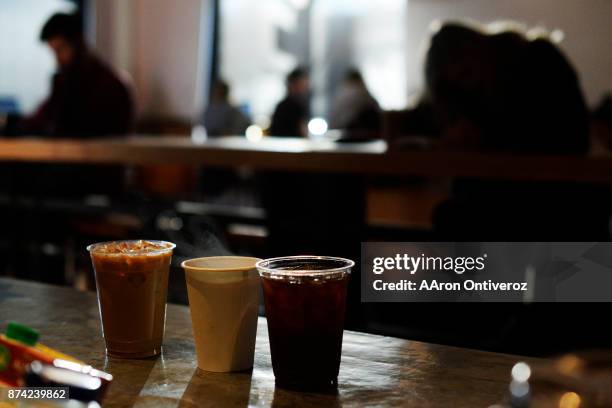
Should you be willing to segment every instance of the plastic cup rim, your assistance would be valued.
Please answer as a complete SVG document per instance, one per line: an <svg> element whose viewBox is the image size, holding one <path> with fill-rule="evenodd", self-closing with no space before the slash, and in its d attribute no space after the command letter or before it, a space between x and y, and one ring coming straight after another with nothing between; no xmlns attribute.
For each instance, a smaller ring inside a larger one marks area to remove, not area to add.
<svg viewBox="0 0 612 408"><path fill-rule="evenodd" d="M277 276L323 276L343 272L348 272L354 267L355 262L349 259L340 257L328 256L302 255L295 256L287 256L264 259L256 263L256 266L259 272ZM289 260L325 260L343 262L347 265L334 268L317 270L297 269L286 270L275 268L270 268L263 265L275 262Z"/></svg>
<svg viewBox="0 0 612 408"><path fill-rule="evenodd" d="M139 256L146 256L163 254L169 252L170 252L176 248L176 244L168 241L159 240L141 239L131 239L129 240L119 240L105 241L91 244L86 247L86 249L90 254L94 254L96 247L109 244L124 243L141 241L145 241L153 243L168 245L167 247L151 251L142 251L130 253L108 253L104 252L100 253L101 255L108 256L124 257Z"/></svg>

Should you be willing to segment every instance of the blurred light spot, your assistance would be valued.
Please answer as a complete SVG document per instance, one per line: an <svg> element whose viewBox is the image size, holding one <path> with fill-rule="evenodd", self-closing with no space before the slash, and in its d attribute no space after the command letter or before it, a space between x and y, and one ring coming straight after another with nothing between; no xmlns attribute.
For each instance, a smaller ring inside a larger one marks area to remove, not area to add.
<svg viewBox="0 0 612 408"><path fill-rule="evenodd" d="M242 236L246 237L265 238L268 236L268 230L264 227L254 225L234 224L230 224L228 227L228 232L232 235Z"/></svg>
<svg viewBox="0 0 612 408"><path fill-rule="evenodd" d="M577 408L580 406L581 400L580 396L577 393L573 392L567 392L562 395L562 396L559 401L559 408Z"/></svg>
<svg viewBox="0 0 612 408"><path fill-rule="evenodd" d="M251 125L245 130L245 135L248 140L252 142L256 142L262 139L263 137L263 131L261 127L257 125Z"/></svg>
<svg viewBox="0 0 612 408"><path fill-rule="evenodd" d="M254 119L254 124L259 125L262 129L266 129L270 127L271 121L269 117L264 115L256 115Z"/></svg>
<svg viewBox="0 0 612 408"><path fill-rule="evenodd" d="M328 128L328 124L327 123L324 119L320 118L312 118L308 123L308 129L311 134L317 136L321 136L325 134Z"/></svg>
<svg viewBox="0 0 612 408"><path fill-rule="evenodd" d="M513 381L510 383L509 390L512 398L515 399L520 399L524 398L529 394L529 390L530 388L528 383L526 382L521 382Z"/></svg>
<svg viewBox="0 0 612 408"><path fill-rule="evenodd" d="M207 139L207 132L204 126L200 125L199 125L192 127L191 139L193 143L200 144L204 143Z"/></svg>
<svg viewBox="0 0 612 408"><path fill-rule="evenodd" d="M60 254L61 252L60 248L56 245L52 243L46 243L42 244L41 249L42 253L47 256L55 256Z"/></svg>
<svg viewBox="0 0 612 408"><path fill-rule="evenodd" d="M562 42L565 37L565 35L563 31L558 29L556 29L551 32L550 37L551 38L553 42L558 43Z"/></svg>
<svg viewBox="0 0 612 408"><path fill-rule="evenodd" d="M582 365L582 360L574 355L570 354L563 357L558 361L557 366L559 371L563 374L568 375L573 374L575 370L579 369Z"/></svg>
<svg viewBox="0 0 612 408"><path fill-rule="evenodd" d="M524 362L519 362L514 365L511 371L512 379L518 382L524 382L528 381L531 375L531 370L529 365Z"/></svg>
<svg viewBox="0 0 612 408"><path fill-rule="evenodd" d="M429 31L432 33L437 33L441 29L443 24L442 21L443 20L437 19L431 22L429 26Z"/></svg>
<svg viewBox="0 0 612 408"><path fill-rule="evenodd" d="M110 198L108 196L104 195L87 195L84 200L87 205L101 207L105 207L110 206L111 202Z"/></svg>

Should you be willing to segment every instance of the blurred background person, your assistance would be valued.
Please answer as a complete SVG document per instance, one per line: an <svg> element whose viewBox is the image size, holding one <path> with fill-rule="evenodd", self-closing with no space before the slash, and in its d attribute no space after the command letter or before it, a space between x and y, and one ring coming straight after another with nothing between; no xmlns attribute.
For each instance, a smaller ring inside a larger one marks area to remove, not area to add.
<svg viewBox="0 0 612 408"><path fill-rule="evenodd" d="M214 82L209 103L204 114L204 126L209 136L243 135L250 124L250 119L236 107L231 104L229 99L230 91L229 84L219 79Z"/></svg>
<svg viewBox="0 0 612 408"><path fill-rule="evenodd" d="M244 135L247 128L251 123L250 119L239 109L230 103L230 86L221 79L216 79L213 83L209 101L204 113L203 123L207 136L212 137ZM217 168L206 168L199 171L199 189L206 198L223 202L228 198L233 199L236 195L240 196L240 189L244 183L241 178L233 169Z"/></svg>
<svg viewBox="0 0 612 408"><path fill-rule="evenodd" d="M42 27L39 37L52 51L57 65L57 71L52 77L49 96L33 113L17 124L17 134L53 137L86 138L123 135L131 130L134 118L134 105L128 88L116 73L89 50L85 42L81 20L77 14L56 13L50 17ZM29 164L17 166L12 172L10 183L15 191L24 191L42 196L79 196L92 193L117 194L123 192L125 185L125 167L116 165L102 165Z"/></svg>
<svg viewBox="0 0 612 408"><path fill-rule="evenodd" d="M447 22L432 37L425 61L426 98L431 102L445 143L451 147L475 147L516 152L549 153L585 153L589 146L589 122L588 111L576 71L562 52L545 32L535 36L517 23L496 23L486 26L461 22Z"/></svg>
<svg viewBox="0 0 612 408"><path fill-rule="evenodd" d="M15 122L14 134L55 138L88 138L125 135L132 129L135 109L129 89L116 73L89 50L85 42L81 19L78 12L74 14L60 13L53 14L44 24L38 38L49 47L55 59L56 71L52 76L49 95L31 114ZM36 277L51 282L62 283L65 278L65 271L60 263L49 262L49 257L39 249L44 247L65 248L74 237L70 225L84 225L82 219L75 215L61 215L49 213L44 210L50 199L73 208L81 208L84 198L97 193L108 202L125 195L126 171L123 165L44 163L9 163L2 165L0 181L0 195L11 197L25 197L32 202L32 209L26 210L18 206L8 209L0 220L6 228L0 239L3 246L8 242L8 252L17 254L16 258L27 259L23 266L22 277ZM13 261L9 260L7 266L10 270Z"/></svg>
<svg viewBox="0 0 612 408"><path fill-rule="evenodd" d="M56 13L44 25L40 34L40 40L46 43L53 53L57 64L57 72L52 78L50 95L33 114L22 121L19 126L20 133L51 136L84 137L125 134L131 129L134 113L133 101L127 87L113 70L90 52L85 43L80 19L74 14Z"/></svg>
<svg viewBox="0 0 612 408"><path fill-rule="evenodd" d="M287 89L287 93L285 97L276 107L273 114L269 131L270 136L299 136L304 137L308 136L307 125L310 113L309 106L309 96L310 84L308 72L303 67L298 67L288 74L286 81Z"/></svg>
<svg viewBox="0 0 612 408"><path fill-rule="evenodd" d="M512 154L585 154L589 148L589 115L575 69L554 42L544 35L533 37L515 26L477 26L464 23L445 23L432 36L425 60L426 87L422 104L431 116L429 121L439 128L442 145L450 149L492 151ZM435 209L433 219L435 240L460 242L605 241L609 240L610 192L608 186L591 183L564 181L511 180L461 177L453 181L450 197ZM478 344L483 348L503 348L518 353L549 353L568 344L578 347L608 343L612 334L599 332L596 328L600 325L595 308L566 304L524 304L497 303L486 308L473 304L411 304L403 314L399 307L390 311L385 304L378 312L384 318L399 319L405 327L439 337L455 336L454 341ZM570 332L564 328L568 315L582 316ZM538 333L538 336L524 336L525 333Z"/></svg>
<svg viewBox="0 0 612 408"><path fill-rule="evenodd" d="M545 35L530 37L514 25L477 26L460 23L447 23L432 37L425 64L426 93L441 131L442 143L451 148L503 151L515 153L583 154L589 150L589 114L576 72L571 64L556 45ZM438 209L434 221L441 238L457 240L558 240L562 239L607 240L608 234L609 199L607 189L595 185L568 182L519 182L462 178L455 181L451 198ZM569 214L582 214L571 218Z"/></svg>
<svg viewBox="0 0 612 408"><path fill-rule="evenodd" d="M378 103L369 91L360 72L354 68L347 71L346 75L335 96L330 113L330 127L333 129L341 129L356 133L378 134L381 130L381 111Z"/></svg>

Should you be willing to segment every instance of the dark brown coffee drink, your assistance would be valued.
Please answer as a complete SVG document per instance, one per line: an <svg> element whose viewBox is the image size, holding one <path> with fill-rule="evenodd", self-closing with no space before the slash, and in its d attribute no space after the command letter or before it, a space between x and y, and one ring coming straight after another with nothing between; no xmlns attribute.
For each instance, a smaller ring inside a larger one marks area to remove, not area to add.
<svg viewBox="0 0 612 408"><path fill-rule="evenodd" d="M338 258L316 257L287 257L259 262L258 266L262 279L273 369L277 385L287 388L301 390L323 390L336 387L340 364L348 280L353 261Z"/></svg>

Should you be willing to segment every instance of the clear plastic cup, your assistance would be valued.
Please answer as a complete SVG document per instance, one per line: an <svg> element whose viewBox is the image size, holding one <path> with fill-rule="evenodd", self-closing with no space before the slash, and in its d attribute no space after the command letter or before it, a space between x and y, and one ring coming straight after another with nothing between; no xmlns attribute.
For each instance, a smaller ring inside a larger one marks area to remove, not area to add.
<svg viewBox="0 0 612 408"><path fill-rule="evenodd" d="M134 240L132 241L116 241L93 244L87 247L91 257L95 275L100 313L107 354L114 357L131 358L141 358L154 356L161 353L165 319L169 269L175 244L163 241Z"/></svg>
<svg viewBox="0 0 612 408"><path fill-rule="evenodd" d="M340 365L343 331L345 317L347 288L351 269L354 265L353 261L342 258L315 256L294 256L263 260L256 264L262 280L273 369L277 386L300 390L323 390L337 387L337 379Z"/></svg>

